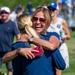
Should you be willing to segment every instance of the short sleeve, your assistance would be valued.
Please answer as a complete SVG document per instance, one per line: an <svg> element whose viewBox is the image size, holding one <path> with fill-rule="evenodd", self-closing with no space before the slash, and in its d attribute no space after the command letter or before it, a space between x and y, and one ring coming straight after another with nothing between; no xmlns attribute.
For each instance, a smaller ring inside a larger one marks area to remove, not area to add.
<svg viewBox="0 0 75 75"><path fill-rule="evenodd" d="M52 55L56 68L61 69L59 70L64 70L66 66L66 64L63 58L58 49L54 50L56 51L53 51Z"/></svg>
<svg viewBox="0 0 75 75"><path fill-rule="evenodd" d="M16 42L12 44L11 50L14 50L20 48L29 48L30 46L31 45L27 42Z"/></svg>
<svg viewBox="0 0 75 75"><path fill-rule="evenodd" d="M47 36L55 36L59 39L60 39L59 34L56 32L47 32Z"/></svg>
<svg viewBox="0 0 75 75"><path fill-rule="evenodd" d="M59 34L55 32L53 32L54 37L55 35L59 40Z"/></svg>
<svg viewBox="0 0 75 75"><path fill-rule="evenodd" d="M14 22L12 22L13 26L13 30L15 31L13 31L15 35L19 34L19 32L18 28Z"/></svg>

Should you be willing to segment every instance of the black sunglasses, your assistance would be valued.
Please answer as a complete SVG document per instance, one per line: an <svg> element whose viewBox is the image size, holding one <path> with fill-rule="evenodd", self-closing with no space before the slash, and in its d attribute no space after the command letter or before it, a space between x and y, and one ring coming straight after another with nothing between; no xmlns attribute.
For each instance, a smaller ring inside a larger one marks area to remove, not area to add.
<svg viewBox="0 0 75 75"><path fill-rule="evenodd" d="M2 11L1 14L10 14L8 12Z"/></svg>
<svg viewBox="0 0 75 75"><path fill-rule="evenodd" d="M50 6L48 7L49 11L55 11L56 9Z"/></svg>
<svg viewBox="0 0 75 75"><path fill-rule="evenodd" d="M45 22L45 18L43 18L33 17L33 19L31 20L35 21L39 20L41 22Z"/></svg>

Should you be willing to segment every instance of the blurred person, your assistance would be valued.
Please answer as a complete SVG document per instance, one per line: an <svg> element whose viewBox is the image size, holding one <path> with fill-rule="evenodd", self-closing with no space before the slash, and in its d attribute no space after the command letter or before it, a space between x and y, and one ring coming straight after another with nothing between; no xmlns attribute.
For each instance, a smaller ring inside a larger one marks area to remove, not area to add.
<svg viewBox="0 0 75 75"><path fill-rule="evenodd" d="M17 26L17 17L18 17L24 13L25 7L21 5L20 5L12 11L9 16L9 19L16 23Z"/></svg>
<svg viewBox="0 0 75 75"><path fill-rule="evenodd" d="M73 6L72 5L72 0L66 0L66 3L68 11L68 23L69 27L73 24L72 11Z"/></svg>
<svg viewBox="0 0 75 75"><path fill-rule="evenodd" d="M66 20L63 19L58 17L57 15L59 10L59 7L57 3L55 2L53 2L49 4L48 7L49 11L51 15L52 19L51 23L47 30L49 32L57 32L59 34L60 38L60 43L59 50L62 55L64 59L66 64L66 68L69 68L69 57L68 48L65 42L65 40L69 40L70 38L70 34L68 26ZM57 69L59 70L57 70L57 75L61 75L62 74L62 70Z"/></svg>
<svg viewBox="0 0 75 75"><path fill-rule="evenodd" d="M32 15L36 9L37 8L32 8Z"/></svg>
<svg viewBox="0 0 75 75"><path fill-rule="evenodd" d="M75 8L75 0L72 0L72 17L74 15L75 11L74 6Z"/></svg>
<svg viewBox="0 0 75 75"><path fill-rule="evenodd" d="M72 0L72 16L74 20L75 18L75 0Z"/></svg>
<svg viewBox="0 0 75 75"><path fill-rule="evenodd" d="M24 28L21 30L24 31L22 32L26 34L23 34L22 34L20 38L22 38L19 41L27 42L31 44L35 44L37 46L42 46L43 50L44 50L43 54L39 57L36 57L34 54L34 52L38 53L35 49L28 46L28 48L22 48L22 45L21 47L17 49L17 48L15 45L16 49L13 49L13 51L7 53L3 58L3 62L7 62L11 60L14 60L16 56L17 57L19 55L23 56L22 63L21 61L22 65L21 64L22 68L21 67L19 68L21 73L20 75L32 75L30 74L35 75L56 75L56 67L63 70L65 69L65 63L58 49L59 43L60 45L59 39L59 35L55 32L46 32L46 30L50 24L51 19L48 9L43 7L38 7L35 11L32 16L32 25L34 26L32 26L34 29L38 34L40 38L34 37L36 36L31 36L31 35L25 33L26 32L23 30L27 30ZM23 44L26 45L30 45L28 44ZM21 45L20 43L19 47ZM16 63L19 64L19 63L20 62ZM31 33L33 33L32 31Z"/></svg>
<svg viewBox="0 0 75 75"><path fill-rule="evenodd" d="M66 2L66 0L57 0L56 2L58 3L59 7L59 12L58 16L61 17L67 21L68 19L68 10Z"/></svg>
<svg viewBox="0 0 75 75"><path fill-rule="evenodd" d="M16 21L17 14L14 10L10 13L9 18L10 20L14 22Z"/></svg>
<svg viewBox="0 0 75 75"><path fill-rule="evenodd" d="M58 3L59 8L57 16L63 18L64 15L61 13L63 13L62 9L63 5L62 6L62 1L58 0L57 1L57 5Z"/></svg>
<svg viewBox="0 0 75 75"><path fill-rule="evenodd" d="M1 12L0 14L0 23L2 18L1 16ZM1 11L1 6L0 9Z"/></svg>
<svg viewBox="0 0 75 75"><path fill-rule="evenodd" d="M31 15L33 14L33 10L32 12L33 7L32 2L29 0L27 4L27 6L28 14Z"/></svg>
<svg viewBox="0 0 75 75"><path fill-rule="evenodd" d="M65 0L57 0L57 3L59 7L59 11L57 16L63 18L63 19L67 19L68 15L68 11L67 7L66 2Z"/></svg>
<svg viewBox="0 0 75 75"><path fill-rule="evenodd" d="M0 23L2 18L1 16L1 12L0 14Z"/></svg>
<svg viewBox="0 0 75 75"><path fill-rule="evenodd" d="M10 21L8 18L10 13L10 9L8 7L4 6L2 7L1 8L0 12L1 16L0 29L0 35L1 33L0 38L0 69L2 66L2 58L5 54L11 50L11 46L14 40L14 36L16 35L19 40L20 37L19 32L14 22ZM7 64L6 62L7 74L8 75L12 75L12 62L8 62ZM0 70L0 75L2 74Z"/></svg>
<svg viewBox="0 0 75 75"><path fill-rule="evenodd" d="M24 14L25 9L26 8L22 5L18 11L17 16L18 17L23 14Z"/></svg>
<svg viewBox="0 0 75 75"><path fill-rule="evenodd" d="M47 9L47 4L45 3L44 2L43 7L46 7Z"/></svg>
<svg viewBox="0 0 75 75"><path fill-rule="evenodd" d="M29 0L28 4L27 5L28 12L30 12L32 10L33 6L31 1Z"/></svg>

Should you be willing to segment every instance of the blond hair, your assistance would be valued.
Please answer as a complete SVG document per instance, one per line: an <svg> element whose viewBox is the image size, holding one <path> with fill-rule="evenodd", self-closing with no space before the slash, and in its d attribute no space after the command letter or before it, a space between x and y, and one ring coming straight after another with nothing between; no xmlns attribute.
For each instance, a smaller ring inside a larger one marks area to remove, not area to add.
<svg viewBox="0 0 75 75"><path fill-rule="evenodd" d="M48 9L47 8L42 6L43 7L38 7L35 11L32 16L32 22L33 20L33 19L38 12L42 11L42 12L44 15L44 17L46 21L45 25L46 24L45 30L46 28L46 31L49 26L50 26L51 20L51 14L50 14Z"/></svg>
<svg viewBox="0 0 75 75"><path fill-rule="evenodd" d="M33 36L39 38L38 34L36 32L32 27L32 25L31 16L28 14L22 14L24 15L19 16L17 20L18 27L21 32L23 31L23 30L27 32L26 33L30 35L31 36ZM32 44L31 46L33 47L37 47L36 46ZM22 31L20 30L22 29Z"/></svg>

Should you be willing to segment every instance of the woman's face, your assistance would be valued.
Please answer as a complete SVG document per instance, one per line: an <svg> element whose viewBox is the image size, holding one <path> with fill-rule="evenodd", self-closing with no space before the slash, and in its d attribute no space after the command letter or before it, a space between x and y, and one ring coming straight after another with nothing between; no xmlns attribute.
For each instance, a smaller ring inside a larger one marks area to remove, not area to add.
<svg viewBox="0 0 75 75"><path fill-rule="evenodd" d="M56 11L57 11L55 8L51 7L49 7L49 11L51 15L51 17L54 17L56 15Z"/></svg>
<svg viewBox="0 0 75 75"><path fill-rule="evenodd" d="M39 11L33 18L33 27L37 33L45 34L45 30L46 22L44 15L42 11Z"/></svg>
<svg viewBox="0 0 75 75"><path fill-rule="evenodd" d="M51 17L54 17L56 14L56 10L54 11L50 11Z"/></svg>

